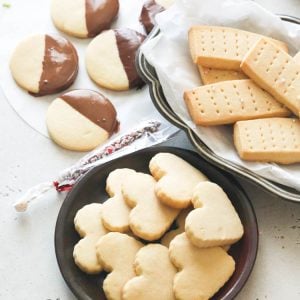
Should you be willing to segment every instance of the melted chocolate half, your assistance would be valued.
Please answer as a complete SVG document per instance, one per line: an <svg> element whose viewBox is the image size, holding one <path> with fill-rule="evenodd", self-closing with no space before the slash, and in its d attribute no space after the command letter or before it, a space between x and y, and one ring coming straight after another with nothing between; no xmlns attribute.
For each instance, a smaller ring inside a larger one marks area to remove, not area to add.
<svg viewBox="0 0 300 300"><path fill-rule="evenodd" d="M145 84L138 75L135 64L135 59L136 53L138 49L146 37L140 33L130 29L117 29L114 30L116 38L119 55L123 65L129 81L129 88L137 87L141 87Z"/></svg>
<svg viewBox="0 0 300 300"><path fill-rule="evenodd" d="M42 74L39 83L39 92L32 95L39 96L56 93L66 89L73 83L76 78L78 71L78 58L76 50L72 44L69 41L62 37L56 36L45 35L45 49Z"/></svg>
<svg viewBox="0 0 300 300"><path fill-rule="evenodd" d="M139 20L141 20L140 21L144 27L148 35L150 33L155 25L155 21L154 17L159 13L165 10L165 8L155 2L155 0L149 0L144 3Z"/></svg>
<svg viewBox="0 0 300 300"><path fill-rule="evenodd" d="M97 92L90 90L73 90L61 95L59 98L63 99L66 102L76 110L87 118L91 121L105 130L111 135L119 130L119 123L117 119L117 114L115 109L112 103L105 97L101 94Z"/></svg>
<svg viewBox="0 0 300 300"><path fill-rule="evenodd" d="M88 32L88 37L94 37L102 31L109 28L114 19L118 13L119 7L119 0L85 0L85 14L86 24Z"/></svg>

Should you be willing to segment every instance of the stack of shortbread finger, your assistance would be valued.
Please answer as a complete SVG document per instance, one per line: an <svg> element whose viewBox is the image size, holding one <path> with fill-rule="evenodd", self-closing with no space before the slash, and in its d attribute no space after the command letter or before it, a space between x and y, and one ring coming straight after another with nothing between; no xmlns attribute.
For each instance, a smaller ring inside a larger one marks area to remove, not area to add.
<svg viewBox="0 0 300 300"><path fill-rule="evenodd" d="M212 182L200 171L181 158L171 153L158 153L150 160L148 174L125 168L112 171L106 181L106 189L110 198L102 204L94 203L86 205L77 212L74 220L75 228L81 238L75 246L73 254L76 265L83 271L89 274L97 274L104 270L109 273L103 281L103 290L108 300L172 300L209 299L230 279L235 269L235 261L228 251L231 245L240 240L244 233L244 229L240 219L229 198L220 186ZM171 228L175 221L177 228Z"/></svg>
<svg viewBox="0 0 300 300"><path fill-rule="evenodd" d="M184 92L184 99L193 122L197 125L204 126L234 124L234 143L239 155L242 159L252 161L275 162L283 164L288 164L300 162L300 123L299 119L300 113L300 54L292 58L288 53L287 45L280 41L253 33L232 28L209 26L193 26L189 31L189 42L190 50L193 61L198 67L202 81L204 85Z"/></svg>

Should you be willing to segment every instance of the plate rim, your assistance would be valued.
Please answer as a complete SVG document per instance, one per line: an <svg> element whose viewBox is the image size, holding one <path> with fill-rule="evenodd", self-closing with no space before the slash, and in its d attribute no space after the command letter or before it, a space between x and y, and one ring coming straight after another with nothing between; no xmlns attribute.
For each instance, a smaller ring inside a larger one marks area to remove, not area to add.
<svg viewBox="0 0 300 300"><path fill-rule="evenodd" d="M164 146L157 146L155 147L150 147L119 157L97 166L90 170L76 183L71 191L67 195L59 211L55 225L54 240L55 253L58 266L61 274L66 284L75 296L80 300L95 300L88 296L84 297L76 288L68 278L63 269L63 255L60 253L59 246L62 242L62 235L60 234L64 225L64 217L73 201L73 194L76 194L90 177L93 176L98 172L119 160L126 159L127 157L149 152L153 153L179 151L193 156L199 160L198 154L194 151L178 147ZM251 240L252 243L250 255L243 272L241 273L240 280L231 288L236 290L229 295L233 298L232 299L238 295L245 285L251 274L255 264L258 252L259 238L258 224L256 214L252 203L244 189L238 181L232 175L217 167L202 158L199 159L203 161L222 176L226 178L226 180L231 182L230 185L234 186L234 190L238 197L242 199L249 211L249 216L254 226L254 230L252 231Z"/></svg>
<svg viewBox="0 0 300 300"><path fill-rule="evenodd" d="M231 162L216 154L205 145L205 144L196 134L170 107L164 95L162 87L160 83L154 67L147 61L141 50L138 50L136 57L136 64L138 72L144 81L148 84L149 88L150 97L154 105L161 115L167 119L171 123L185 132L191 143L196 149L198 154L207 161L221 169L232 174L234 174L245 179L249 182L253 183L263 189L270 194L274 195L285 200L293 202L300 203L300 192L287 186L281 185L271 181L259 175L248 169L233 162ZM293 16L281 14L277 14L284 21L300 25L300 18ZM149 34L144 43L152 39L159 34L159 29L156 25L150 34Z"/></svg>

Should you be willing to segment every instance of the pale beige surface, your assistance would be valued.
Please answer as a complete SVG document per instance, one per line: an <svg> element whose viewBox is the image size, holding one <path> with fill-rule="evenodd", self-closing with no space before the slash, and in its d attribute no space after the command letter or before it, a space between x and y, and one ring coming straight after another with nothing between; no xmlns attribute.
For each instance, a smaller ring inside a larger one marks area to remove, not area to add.
<svg viewBox="0 0 300 300"><path fill-rule="evenodd" d="M50 105L47 112L46 121L49 134L53 141L65 149L76 151L90 151L107 140L109 136L108 132L101 128L84 116L63 100L57 97Z"/></svg>
<svg viewBox="0 0 300 300"><path fill-rule="evenodd" d="M255 161L260 161L275 162L285 164L300 162L300 120L289 118L272 118L268 119L265 119L237 122L234 127L234 143L241 158L246 160Z"/></svg>
<svg viewBox="0 0 300 300"><path fill-rule="evenodd" d="M206 247L221 246L235 243L241 238L244 232L240 219L230 200L221 187L214 183L210 182L200 182L194 190L192 201L194 208L187 216L185 224L185 232L190 241L197 247Z"/></svg>
<svg viewBox="0 0 300 300"><path fill-rule="evenodd" d="M176 273L176 269L170 261L168 248L158 244L148 244L148 245L140 249L136 256L134 264L136 276L128 281L123 288L122 300L176 300L173 291L173 280Z"/></svg>
<svg viewBox="0 0 300 300"><path fill-rule="evenodd" d="M98 242L96 247L97 249L97 255L99 260L103 266L104 270L109 273L103 282L103 289L108 300L122 300L122 291L123 287L128 280L135 277L135 273L133 264L135 259L136 254L143 246L143 244L134 238L122 233L111 232L101 238Z"/></svg>
<svg viewBox="0 0 300 300"><path fill-rule="evenodd" d="M26 38L19 43L15 49L11 57L10 64L10 68L12 75L19 86L26 90L30 92L37 93L39 92L39 82L42 74L43 68L43 64L45 49L45 35L41 34L37 34Z"/></svg>
<svg viewBox="0 0 300 300"><path fill-rule="evenodd" d="M210 298L224 285L234 272L235 268L235 263L232 257L227 254L221 247L203 248L198 248L192 245L184 232L176 237L170 244L169 253L172 263L177 267L179 271L175 276L173 287L176 299L185 300L206 300Z"/></svg>
<svg viewBox="0 0 300 300"><path fill-rule="evenodd" d="M193 26L189 31L189 43L191 55L194 63L207 67L219 69L240 70L240 64L244 56L250 49L262 36L257 34L232 28L212 26ZM268 39L275 43L284 50L287 51L287 46L283 42L272 39Z"/></svg>
<svg viewBox="0 0 300 300"><path fill-rule="evenodd" d="M257 43L247 54L244 58L241 64L242 71L246 74L259 85L275 97L279 101L290 109L296 116L300 117L300 65L294 62L293 58L279 48L275 46L266 39L260 39Z"/></svg>
<svg viewBox="0 0 300 300"><path fill-rule="evenodd" d="M150 172L158 182L155 188L156 195L164 204L177 208L186 208L191 204L191 200L194 187L201 181L207 180L206 176L194 167L176 155L169 153L157 153L151 160L149 164Z"/></svg>
<svg viewBox="0 0 300 300"><path fill-rule="evenodd" d="M86 24L86 19L85 12L86 14L85 5L86 0L52 0L51 5L51 14L52 20L55 26L60 30L66 33L76 37L85 38L88 36L88 32Z"/></svg>
<svg viewBox="0 0 300 300"><path fill-rule="evenodd" d="M243 73L241 71L229 70L214 69L205 67L198 65L198 69L201 77L202 83L205 85L219 82L223 81L234 80L247 79L247 76Z"/></svg>
<svg viewBox="0 0 300 300"><path fill-rule="evenodd" d="M273 96L266 92L262 89L250 79L243 80L225 81L205 86L201 86L190 91L186 91L184 94L184 99L192 119L195 124L204 126L230 124L234 123L241 120L245 120L270 117L283 117L291 114L289 110L285 108L282 104L276 101Z"/></svg>
<svg viewBox="0 0 300 300"><path fill-rule="evenodd" d="M126 203L123 198L121 190L122 185L126 180L128 176L135 173L135 171L130 169L125 168L123 169L116 169L110 173L107 179L106 185L106 189L111 198L104 202L102 210L102 221L105 227L109 229L110 231L127 232L129 231L129 214L131 209Z"/></svg>
<svg viewBox="0 0 300 300"><path fill-rule="evenodd" d="M25 124L10 106L4 95L0 92L0 111L4 112L0 120L0 133L2 145L0 159L2 167L0 173L1 208L0 213L1 224L4 229L0 235L1 283L5 288L1 289L1 296L5 299L24 299L24 290L31 300L51 299L72 300L76 299L62 278L56 259L53 242L56 219L65 195L53 191L46 194L26 214L17 214L12 208L12 204L31 187L40 182L54 179L64 169L75 163L83 155L80 153L65 151ZM300 212L300 205L296 203L285 201L240 178L236 178L243 187L251 200L256 213L259 225L259 251L253 271L241 292L237 295L236 300L243 300L264 299L268 300L297 299L300 294L299 280L300 276L299 254L300 232L299 226ZM261 4L278 13L300 15L300 0L277 1L275 6L273 0L258 0ZM162 145L194 149L185 133L181 131L178 135ZM28 7L28 1L10 0L13 9L17 6ZM47 1L39 1L47 11ZM4 14L11 14L11 9L3 9ZM128 3L134 0L121 0ZM41 258L37 265L37 257Z"/></svg>
<svg viewBox="0 0 300 300"><path fill-rule="evenodd" d="M108 232L103 226L101 221L102 209L102 204L98 203L92 203L81 208L76 214L74 220L75 229L79 234L82 239L74 246L73 254L74 260L77 266L83 271L89 274L94 274L98 273L102 271L102 265L98 261L96 254L96 243L100 237L104 235Z"/></svg>
<svg viewBox="0 0 300 300"><path fill-rule="evenodd" d="M124 199L128 205L132 208L129 217L129 222L130 228L135 235L149 241L160 239L171 225L179 213L179 210L167 206L158 200L155 193L156 180L150 175L142 173L136 173L128 176L122 186L122 192Z"/></svg>
<svg viewBox="0 0 300 300"><path fill-rule="evenodd" d="M129 82L127 76L120 58L117 46L115 34L113 30L109 30L100 34L91 41L87 48L86 53L86 67L89 75L94 82L103 87L113 90L129 90Z"/></svg>
<svg viewBox="0 0 300 300"><path fill-rule="evenodd" d="M185 220L190 211L194 208L191 207L189 207L181 211L176 220L176 224L177 228L166 233L161 240L161 242L164 246L169 247L169 245L173 238L178 235L184 232L185 232Z"/></svg>

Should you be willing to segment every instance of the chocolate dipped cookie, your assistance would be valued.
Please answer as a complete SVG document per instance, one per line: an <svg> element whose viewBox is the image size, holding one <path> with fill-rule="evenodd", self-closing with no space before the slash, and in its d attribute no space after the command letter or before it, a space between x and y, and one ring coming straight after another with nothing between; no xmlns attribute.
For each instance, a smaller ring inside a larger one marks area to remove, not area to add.
<svg viewBox="0 0 300 300"><path fill-rule="evenodd" d="M78 58L76 50L70 41L64 38L56 35L39 34L28 37L19 43L11 56L10 65L11 72L13 77L19 86L26 90L31 94L35 96L40 96L57 93L66 89L73 83L76 78L78 71Z"/></svg>
<svg viewBox="0 0 300 300"><path fill-rule="evenodd" d="M173 4L174 0L146 0L142 8L139 20L144 27L145 30L148 35L152 30L156 23L155 22L155 16L166 9L172 4Z"/></svg>
<svg viewBox="0 0 300 300"><path fill-rule="evenodd" d="M119 0L103 0L99 1L89 0L52 0L51 7L51 14L53 22L58 29L70 35L81 38L94 37L102 31L110 28L111 24L117 16L119 9Z"/></svg>
<svg viewBox="0 0 300 300"><path fill-rule="evenodd" d="M99 93L91 90L73 90L61 95L52 102L48 109L47 114L46 121L49 134L53 141L65 149L76 151L89 151L103 143L114 133L118 131L119 125L116 111L113 105L106 97Z"/></svg>
<svg viewBox="0 0 300 300"><path fill-rule="evenodd" d="M100 86L111 90L122 91L140 87L143 85L143 81L138 75L135 64L135 56L138 49L146 37L138 32L131 29L115 29L113 30L109 30L102 33L92 40L87 49L86 56L86 67L89 75L94 82Z"/></svg>

